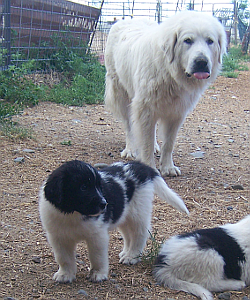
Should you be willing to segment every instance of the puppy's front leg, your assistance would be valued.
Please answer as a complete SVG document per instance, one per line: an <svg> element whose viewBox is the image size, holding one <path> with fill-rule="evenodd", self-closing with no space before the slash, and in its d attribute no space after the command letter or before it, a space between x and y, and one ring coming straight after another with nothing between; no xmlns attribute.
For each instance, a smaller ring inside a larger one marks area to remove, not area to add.
<svg viewBox="0 0 250 300"><path fill-rule="evenodd" d="M99 229L99 233L95 232L94 235L87 240L87 244L90 262L90 272L89 279L94 282L98 282L109 279L108 278L109 263L108 258L108 251L109 239L108 230L104 227L105 231Z"/></svg>
<svg viewBox="0 0 250 300"><path fill-rule="evenodd" d="M56 262L59 264L59 270L54 274L53 279L59 282L65 283L68 282L72 282L76 277L76 273L77 269L75 259L75 255L76 243L66 237L52 237L54 236L48 234L48 239L52 247L55 257Z"/></svg>

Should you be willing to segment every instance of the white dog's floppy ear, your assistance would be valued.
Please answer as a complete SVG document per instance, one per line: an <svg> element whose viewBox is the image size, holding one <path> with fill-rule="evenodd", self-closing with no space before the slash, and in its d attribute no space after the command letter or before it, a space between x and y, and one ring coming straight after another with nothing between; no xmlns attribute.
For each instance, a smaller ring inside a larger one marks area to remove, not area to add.
<svg viewBox="0 0 250 300"><path fill-rule="evenodd" d="M167 40L162 46L162 50L169 55L166 56L171 60L168 62L172 63L174 59L175 55L175 47L177 43L177 33L173 33L175 34L169 35Z"/></svg>
<svg viewBox="0 0 250 300"><path fill-rule="evenodd" d="M221 23L221 28L218 41L219 47L219 54L218 61L221 65L224 54L226 54L227 50L227 38L226 33L223 26L222 25Z"/></svg>

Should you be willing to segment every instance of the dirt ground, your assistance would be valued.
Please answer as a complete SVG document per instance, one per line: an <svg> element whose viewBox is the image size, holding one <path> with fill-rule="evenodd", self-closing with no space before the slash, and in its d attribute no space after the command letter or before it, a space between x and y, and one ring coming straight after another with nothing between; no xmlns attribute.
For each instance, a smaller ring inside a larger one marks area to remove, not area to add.
<svg viewBox="0 0 250 300"><path fill-rule="evenodd" d="M89 262L86 248L84 242L77 247L77 261L78 269L76 281L71 284L59 284L52 281L52 276L58 269L41 225L38 210L38 191L43 181L51 171L67 160L80 159L92 164L99 163L110 163L121 160L120 151L125 147L125 136L121 123L113 118L105 109L103 105L79 107L67 107L51 103L41 103L37 106L25 109L21 115L15 118L23 127L32 128L34 138L30 139L14 141L2 136L0 146L1 173L0 180L1 213L0 276L0 299L15 299L99 299L198 299L191 295L166 289L156 284L152 277L150 264L144 261L134 266L119 265L118 255L122 248L122 241L118 232L110 233L110 267L109 280L102 283L92 283L87 280ZM207 90L194 111L187 119L180 131L175 145L174 160L176 165L180 167L182 176L174 178L166 178L167 183L183 198L190 212L189 217L176 211L156 198L152 220L152 232L158 244L171 235L199 228L204 228L231 222L235 222L250 213L250 153L249 148L250 120L250 72L240 72L238 79L228 79L221 77ZM250 287L239 292L231 291L231 300L241 299L245 296L250 297ZM153 247L150 239L146 249L146 256ZM203 152L203 158L197 158L190 153ZM17 157L23 157L23 162L15 162Z"/></svg>

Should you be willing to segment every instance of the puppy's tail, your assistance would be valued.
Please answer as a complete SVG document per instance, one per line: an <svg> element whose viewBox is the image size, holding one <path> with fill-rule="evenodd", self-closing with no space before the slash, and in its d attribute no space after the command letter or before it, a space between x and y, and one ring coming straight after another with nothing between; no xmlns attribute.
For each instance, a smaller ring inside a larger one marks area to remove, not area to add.
<svg viewBox="0 0 250 300"><path fill-rule="evenodd" d="M169 188L164 180L161 176L157 176L154 180L154 188L155 192L159 197L160 198L180 211L189 214L189 212L186 206L183 201L174 191Z"/></svg>
<svg viewBox="0 0 250 300"><path fill-rule="evenodd" d="M157 282L162 285L171 289L187 292L199 297L203 300L212 300L214 299L212 293L203 287L198 284L185 281L178 278L169 270L170 266L169 267L166 263L160 264L156 264L153 269L153 275ZM159 258L162 260L162 257Z"/></svg>

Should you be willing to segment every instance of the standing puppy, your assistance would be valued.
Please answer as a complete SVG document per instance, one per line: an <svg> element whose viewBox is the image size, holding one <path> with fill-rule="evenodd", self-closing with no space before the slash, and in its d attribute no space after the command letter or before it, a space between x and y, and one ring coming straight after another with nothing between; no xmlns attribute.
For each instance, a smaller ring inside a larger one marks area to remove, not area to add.
<svg viewBox="0 0 250 300"><path fill-rule="evenodd" d="M172 158L173 149L177 134L188 113L192 111L205 89L215 80L221 68L223 56L226 50L226 35L223 26L216 18L202 12L187 11L176 14L160 24L138 19L122 20L113 25L108 36L105 53L106 79L105 102L107 107L119 118L123 121L126 132L126 147L121 154L123 158L133 156L152 167L155 167L154 156L154 151L159 147L156 142L155 129L156 124L159 120L162 142L160 164L160 170L162 175L176 176L180 175L180 169L174 165Z"/></svg>
<svg viewBox="0 0 250 300"><path fill-rule="evenodd" d="M48 240L53 250L59 269L54 275L55 280L61 282L71 282L76 276L75 250L78 242L86 239L90 262L90 280L95 281L107 280L109 267L108 258L108 248L109 236L108 231L113 230L118 227L124 239L124 247L120 255L120 262L126 264L133 264L137 263L145 246L150 228L152 205L155 193L161 198L179 210L188 213L187 209L184 203L167 185L159 173L150 167L138 162L132 162L125 164L119 162L99 171L90 165L78 160L74 160L63 164L50 175L41 189L39 205L42 224L46 232Z"/></svg>
<svg viewBox="0 0 250 300"><path fill-rule="evenodd" d="M235 224L228 224L215 228L198 230L193 232L175 236L172 237L164 243L160 251L154 267L153 274L158 283L162 284L167 287L177 290L181 290L195 295L203 300L212 300L213 298L211 291L217 292L229 290L239 290L250 284L250 216L247 217Z"/></svg>

